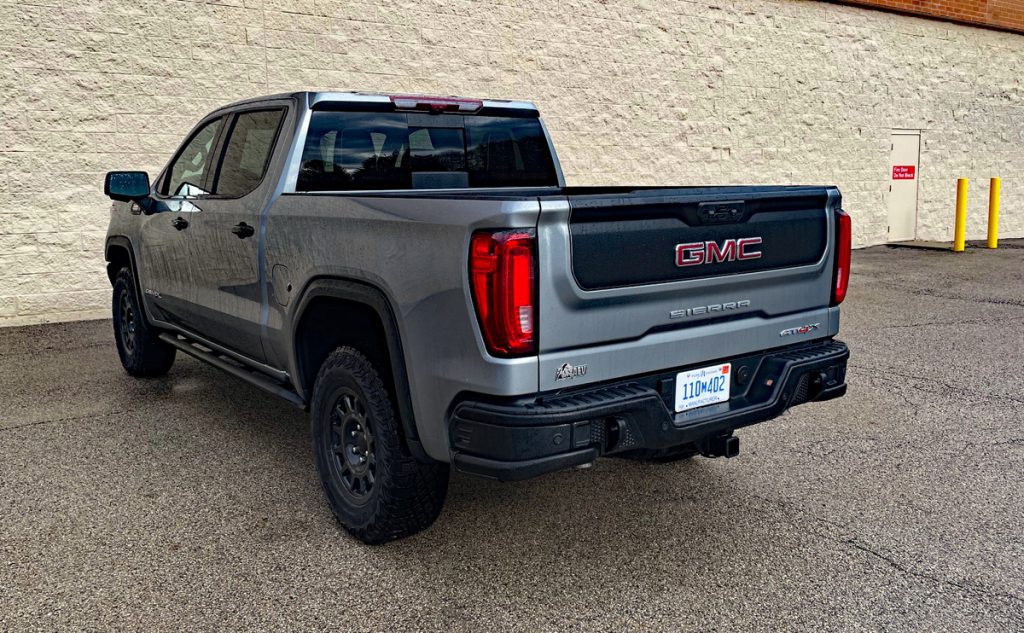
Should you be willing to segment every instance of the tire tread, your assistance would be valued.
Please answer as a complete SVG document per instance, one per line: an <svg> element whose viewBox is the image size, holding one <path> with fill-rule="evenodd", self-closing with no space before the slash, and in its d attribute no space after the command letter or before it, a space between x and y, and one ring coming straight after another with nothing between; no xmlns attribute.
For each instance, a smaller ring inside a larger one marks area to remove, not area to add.
<svg viewBox="0 0 1024 633"><path fill-rule="evenodd" d="M341 500L332 495L325 477L329 477L328 469L318 464L321 480L335 516L344 527L357 538L369 544L379 544L412 535L427 528L435 521L443 506L446 496L449 470L447 464L419 462L404 451L393 407L384 384L371 362L359 351L350 347L339 347L327 357L320 369L315 383L312 410L314 417L323 406L318 401L325 396L331 373L340 370L350 373L361 386L366 394L376 428L377 458L376 498L370 501L376 506L368 521L358 523L348 520L350 513ZM314 450L320 438L315 429L317 421L313 420L314 430L313 434Z"/></svg>
<svg viewBox="0 0 1024 633"><path fill-rule="evenodd" d="M112 295L113 299L112 312L114 319L115 338L120 360L126 372L135 377L155 377L164 375L169 371L176 358L176 349L159 339L159 331L151 327L146 318L140 299L132 270L127 266L120 269L115 277ZM124 348L120 337L118 313L119 307L119 296L123 289L127 289L136 315L135 350L130 356Z"/></svg>

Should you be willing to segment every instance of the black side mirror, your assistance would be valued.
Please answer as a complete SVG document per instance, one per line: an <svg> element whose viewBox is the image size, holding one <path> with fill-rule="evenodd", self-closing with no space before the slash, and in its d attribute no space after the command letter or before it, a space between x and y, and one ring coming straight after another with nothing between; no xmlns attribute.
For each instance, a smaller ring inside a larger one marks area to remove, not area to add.
<svg viewBox="0 0 1024 633"><path fill-rule="evenodd" d="M150 192L148 173L140 171L116 171L106 173L104 188L104 194L114 200L128 202L141 200L149 196Z"/></svg>

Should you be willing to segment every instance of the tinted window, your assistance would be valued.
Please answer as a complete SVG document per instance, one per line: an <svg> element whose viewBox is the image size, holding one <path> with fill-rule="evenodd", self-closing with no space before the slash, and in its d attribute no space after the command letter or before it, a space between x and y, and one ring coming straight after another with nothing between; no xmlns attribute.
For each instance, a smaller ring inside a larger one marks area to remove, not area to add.
<svg viewBox="0 0 1024 633"><path fill-rule="evenodd" d="M218 118L204 125L185 145L172 164L161 191L165 195L189 197L208 193L202 189L209 169L212 163L211 158L213 147L219 132L222 119Z"/></svg>
<svg viewBox="0 0 1024 633"><path fill-rule="evenodd" d="M538 119L521 119L502 117L467 117L465 127L467 135L467 159L471 186L482 187L527 186L548 186L557 184L549 146Z"/></svg>
<svg viewBox="0 0 1024 633"><path fill-rule="evenodd" d="M326 190L410 188L411 182L407 155L408 131L404 117L397 118L386 115L322 112L314 112L306 138L297 188L301 190Z"/></svg>
<svg viewBox="0 0 1024 633"><path fill-rule="evenodd" d="M502 117L449 117L441 115L427 125L421 125L425 115L407 115L403 113L363 113L318 111L313 113L305 144L297 187L299 191L356 190L471 187L554 186L557 181L547 142L538 119Z"/></svg>
<svg viewBox="0 0 1024 633"><path fill-rule="evenodd" d="M214 192L219 195L234 197L243 196L256 188L262 180L268 165L279 125L284 113L283 109L239 113L236 118L227 141Z"/></svg>

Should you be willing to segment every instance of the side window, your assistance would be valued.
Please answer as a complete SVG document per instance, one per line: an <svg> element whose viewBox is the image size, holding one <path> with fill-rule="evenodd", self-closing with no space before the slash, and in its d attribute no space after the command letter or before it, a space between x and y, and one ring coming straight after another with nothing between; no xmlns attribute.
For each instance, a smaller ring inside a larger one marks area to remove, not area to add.
<svg viewBox="0 0 1024 633"><path fill-rule="evenodd" d="M220 166L214 190L214 194L232 197L241 197L253 191L262 180L267 168L284 110L275 110L251 111L238 114L231 129Z"/></svg>
<svg viewBox="0 0 1024 633"><path fill-rule="evenodd" d="M218 118L206 124L194 134L177 156L170 168L161 189L162 195L191 197L208 193L202 189L207 174L212 164L211 158L223 118Z"/></svg>

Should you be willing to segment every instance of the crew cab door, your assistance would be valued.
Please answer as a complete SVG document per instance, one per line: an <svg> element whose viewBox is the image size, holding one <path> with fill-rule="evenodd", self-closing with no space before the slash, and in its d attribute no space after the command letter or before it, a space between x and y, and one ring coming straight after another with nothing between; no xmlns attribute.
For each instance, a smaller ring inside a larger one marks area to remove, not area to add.
<svg viewBox="0 0 1024 633"><path fill-rule="evenodd" d="M205 200L192 230L194 254L193 274L196 328L198 334L257 361L263 361L265 357L261 340L261 318L263 302L259 256L261 213L275 186L266 175L286 111L285 106L271 107L262 104L259 108L236 111L228 115L219 151L220 160L211 181L211 195Z"/></svg>
<svg viewBox="0 0 1024 633"><path fill-rule="evenodd" d="M192 232L195 220L207 195L207 181L212 170L217 142L223 128L223 117L216 117L199 125L183 144L154 188L152 206L145 212L136 204L132 204L132 212L141 214L141 240L136 249L139 278L146 304L158 320L193 328L193 269Z"/></svg>

